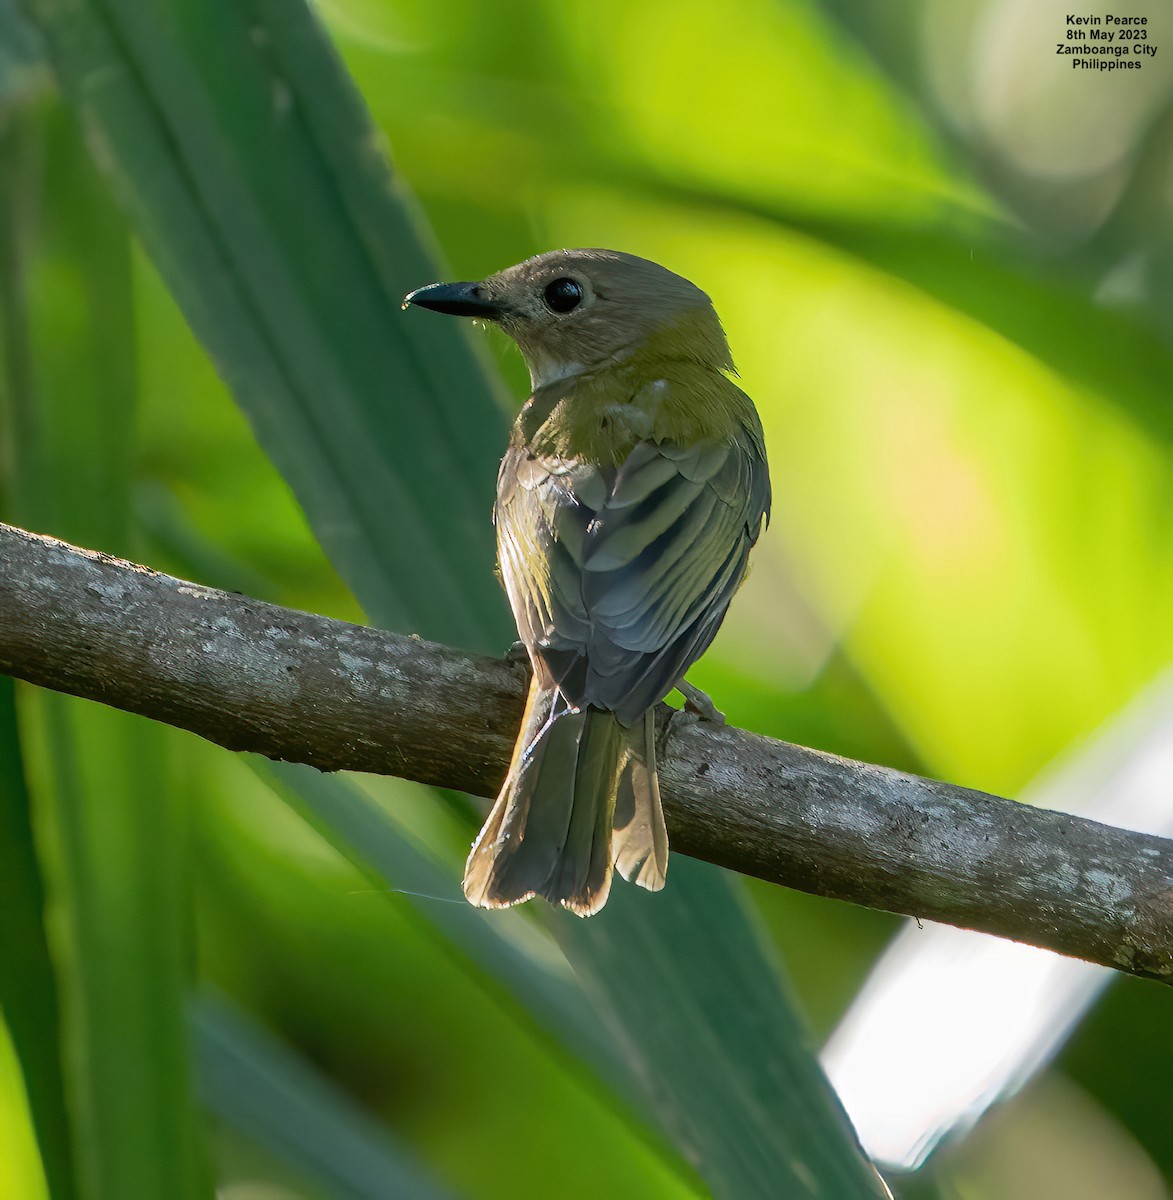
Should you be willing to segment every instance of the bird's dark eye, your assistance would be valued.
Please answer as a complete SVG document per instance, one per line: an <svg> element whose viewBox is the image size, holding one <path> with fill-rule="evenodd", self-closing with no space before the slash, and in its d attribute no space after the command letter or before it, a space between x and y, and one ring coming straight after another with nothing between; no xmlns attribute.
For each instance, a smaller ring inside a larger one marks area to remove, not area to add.
<svg viewBox="0 0 1173 1200"><path fill-rule="evenodd" d="M578 306L582 299L584 294L582 286L574 280L569 278L559 278L548 284L544 290L544 299L547 306L556 313L568 313Z"/></svg>

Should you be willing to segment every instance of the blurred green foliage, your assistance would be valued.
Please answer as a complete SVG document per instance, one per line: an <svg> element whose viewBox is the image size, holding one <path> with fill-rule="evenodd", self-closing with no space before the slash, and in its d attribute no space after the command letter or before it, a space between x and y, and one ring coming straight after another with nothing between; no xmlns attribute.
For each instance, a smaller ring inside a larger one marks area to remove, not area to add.
<svg viewBox="0 0 1173 1200"><path fill-rule="evenodd" d="M758 731L1012 795L1053 755L1117 709L1173 657L1173 474L1170 461L1173 72L1161 57L1122 78L1075 72L1052 55L1062 12L1057 4L746 0L548 5L538 0L323 0L318 9L458 279L474 278L553 245L614 245L665 262L711 292L766 428L776 492L775 519L722 635L694 675L736 722ZM578 1044L568 1053L532 1004L444 929L454 891L402 896L289 812L268 783L213 747L90 707L19 692L25 762L0 724L5 812L27 775L50 908L49 939L71 1047L82 1036L97 1058L65 1062L72 1098L123 1087L159 1125L74 1131L75 1152L91 1173L119 1152L125 1195L160 1194L150 1149L190 1137L173 998L184 981L215 986L275 1032L346 1099L315 1083L321 1156L297 1159L255 1123L222 1112L210 1128L220 1194L228 1200L368 1195L341 1166L392 1159L462 1196L692 1196L701 1185ZM282 438L343 439L382 385L395 399L451 389L451 403L379 450L414 463L437 436L473 453L498 427L486 408L464 429L462 387L490 388L481 360L491 354L519 400L526 384L515 353L492 333L451 361L419 365L393 305L427 258L378 259L379 236L398 209L377 196L377 169L358 193L334 190L330 158L353 113L301 112L323 157L307 175L287 143L254 163L244 142L192 164L211 229L240 224L237 244L188 244L189 262L214 250L248 339L261 302L278 294L280 322L263 329L266 372L242 380L212 313L194 323L250 414L246 420L93 171L64 109L34 66L36 38L0 0L4 514L53 534L300 607L356 619L366 570L346 546L329 563L310 528L331 521L340 496L391 565L415 557L418 534L397 541L406 496L469 552L468 579L446 579L443 554L413 581L414 598L366 585L365 608L385 622L431 598L454 641L491 643L502 615L485 555L492 474L477 466L457 497L421 469L405 491L371 458L307 480ZM1110 992L1047 1080L940 1165L945 1193L990 1200L1103 1194L1100 1161L1123 1199L1162 1195L1173 1175L1164 1064L1173 1056L1166 994L1127 980ZM893 923L886 917L757 885L750 890L819 1034L834 1024ZM393 780L358 780L372 816L456 878L465 824L431 793ZM25 1103L54 1123L0 1040L1 1195L44 1195ZM177 33L218 46L211 6L172 0L155 6L95 5L97 38L116 24L159 38L158 73L181 97ZM509 913L493 933L570 990L565 962L534 920ZM233 60L192 83L210 111L247 111L247 72ZM265 168L288 173L258 215L234 186ZM170 279L178 204L161 227L135 220ZM304 273L290 280L272 266L281 239L304 244ZM262 31L281 6L251 0L235 13ZM206 1168L183 1150L171 1167L198 1184ZM1172 39L1173 24L1148 0L1135 5ZM328 298L362 298L353 328ZM443 589L468 589L473 622ZM275 67L271 105L291 104ZM15 1037L19 1010L0 994ZM188 884L197 916L184 929ZM29 2L39 20L59 6Z"/></svg>

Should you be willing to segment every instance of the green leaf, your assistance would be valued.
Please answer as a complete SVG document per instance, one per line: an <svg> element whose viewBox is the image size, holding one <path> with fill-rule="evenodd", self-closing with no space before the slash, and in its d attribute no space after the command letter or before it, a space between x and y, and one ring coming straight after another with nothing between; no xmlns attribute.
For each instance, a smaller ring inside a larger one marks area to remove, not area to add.
<svg viewBox="0 0 1173 1200"><path fill-rule="evenodd" d="M0 0L0 118L4 107L22 99L35 87L43 62L43 49L35 28L17 12L16 0Z"/></svg>
<svg viewBox="0 0 1173 1200"><path fill-rule="evenodd" d="M62 996L65 1077L79 1189L90 1200L163 1196L191 1200L210 1194L197 1146L183 1005L188 927L183 819L174 790L165 786L165 730L125 714L55 695L30 694L32 715L34 800L48 832L46 881L53 917L53 947ZM36 239L29 235L23 270L4 289L9 362L18 364L20 394L10 408L17 473L12 474L12 507L29 523L110 551L129 551L128 504L134 389L128 235L63 112L49 106L38 123L38 154L29 158L28 191L44 197ZM54 1178L70 1168L63 1148L46 1146L46 1166ZM38 982L45 1021L55 1020L53 994L44 970ZM54 1087L52 1065L43 1061L39 1087Z"/></svg>
<svg viewBox="0 0 1173 1200"><path fill-rule="evenodd" d="M194 1007L192 1015L199 1064L200 1090L207 1106L225 1123L329 1188L329 1194L339 1200L443 1200L452 1194L428 1178L403 1147L399 1146L372 1118L271 1035L220 1000L204 997Z"/></svg>
<svg viewBox="0 0 1173 1200"><path fill-rule="evenodd" d="M1063 210L1063 191L1090 188L1088 180L1074 178L1064 183L1015 168L973 132L981 124L948 112L929 76L927 45L940 54L940 31L934 31L922 3L894 0L882 6L856 0L823 0L818 13L836 43L845 36L859 45L902 98L911 119L914 112L957 163L974 163L982 185L1003 209L1026 220L980 222L975 228L906 228L812 219L785 206L725 197L734 206L781 222L911 283L1022 346L1062 376L1126 410L1144 428L1166 442L1173 440L1173 412L1167 402L1173 330L1169 302L1173 239L1163 201L1173 102L1154 112L1139 129L1118 128L1118 151L1128 165L1127 183L1092 230L1075 237L1059 236L1052 244L1037 236L1052 212ZM1107 302L1100 293L1108 275L1123 268L1143 278L1126 304ZM963 27L973 14L957 16Z"/></svg>
<svg viewBox="0 0 1173 1200"><path fill-rule="evenodd" d="M536 1025L614 1086L630 1092L630 1079L624 1074L608 1039L589 1013L579 991L538 962L500 930L500 920L465 903L452 864L445 869L416 847L370 796L344 777L329 777L302 765L249 759L252 767L358 868L401 893L417 912L488 980L522 1006Z"/></svg>
<svg viewBox="0 0 1173 1200"><path fill-rule="evenodd" d="M617 886L603 914L587 922L550 910L550 925L589 990L590 1005L493 928L508 917L440 901L461 899L454 868L446 873L412 845L374 801L354 785L298 765L253 763L336 847L366 872L373 869L492 981L511 989L532 1019L626 1097L636 1080L675 1143L720 1196L775 1196L783 1185L804 1189L810 1177L824 1181L830 1196L885 1196L884 1185L861 1174L857 1147L827 1133L846 1128L846 1118L822 1077L813 1050L757 928L726 876L716 868L676 857L671 887L656 896ZM793 1144L790 1156L778 1158L782 1121ZM590 1007L601 1013L613 1042L590 1020Z"/></svg>
<svg viewBox="0 0 1173 1200"><path fill-rule="evenodd" d="M657 182L649 185L652 193L694 207L735 212L775 224L819 242L913 286L1020 346L1057 374L1125 409L1140 425L1166 442L1173 441L1173 409L1167 401L1170 374L1169 337L1145 317L1106 309L1092 298L1098 279L1082 269L1062 269L1040 261L1036 253L995 227L965 232L944 227L917 227L842 219L817 219L787 206L703 188L673 187Z"/></svg>
<svg viewBox="0 0 1173 1200"><path fill-rule="evenodd" d="M641 1081L667 1131L718 1196L743 1198L812 1195L835 1197L884 1197L889 1194L878 1174L866 1166L842 1108L826 1082L791 995L775 967L759 926L726 873L710 865L675 855L665 891L653 896L633 888L615 888L602 915L582 923L563 917L555 923L556 934L599 1004L629 1067Z"/></svg>
<svg viewBox="0 0 1173 1200"><path fill-rule="evenodd" d="M0 886L0 1007L20 1064L49 1193L53 1200L68 1200L76 1194L60 1047L60 1004L44 922L45 887L37 854L13 680L0 677L0 845L3 849ZM25 226L39 126L32 109L15 108L0 116L0 366L0 445L8 445L8 455L0 455L0 495L12 505L25 498L27 478L14 454L28 448L32 404L31 351L28 334L21 255L27 232ZM0 7L0 37L17 17Z"/></svg>
<svg viewBox="0 0 1173 1200"><path fill-rule="evenodd" d="M181 0L147 11L127 0L59 5L32 0L65 83L98 138L139 229L188 315L254 420L260 438L302 501L318 536L370 613L445 640L482 644L506 641L502 604L493 584L488 523L494 470L505 443L502 417L456 325L397 318L393 301L410 284L434 277L411 221L372 150L377 143L329 49L302 4ZM837 1198L884 1195L806 1047L801 1024L736 897L734 880L684 869L675 872L671 898L626 896L591 927L562 919L561 942L623 1031L633 1068L685 1155L696 1156L716 1195L733 1197L776 1196L778 1180L792 1179ZM720 1036L719 1027L742 1020L764 1031L758 1039ZM786 1045L794 1059L763 1069L761 1060ZM101 90L84 86L100 74Z"/></svg>
<svg viewBox="0 0 1173 1200"><path fill-rule="evenodd" d="M140 235L252 422L261 443L291 484L316 529L328 532L334 562L376 621L406 629L426 611L433 634L465 647L498 648L510 639L504 600L494 580L491 541L486 535L496 470L483 448L503 444L505 420L482 365L465 338L445 334L432 322L406 322L398 311L403 294L437 274L361 107L304 5L176 0L146 7L135 0L28 0L64 86L92 131Z"/></svg>
<svg viewBox="0 0 1173 1200"><path fill-rule="evenodd" d="M139 719L49 694L41 706L61 869L55 888L60 917L70 1094L85 1196L101 1200L138 1196L168 1196L183 1200L210 1195L195 1129L183 1008L187 962L186 877L178 789L167 787L163 731Z"/></svg>
<svg viewBox="0 0 1173 1200"><path fill-rule="evenodd" d="M977 248L963 236L946 231L914 231L831 222L793 221L782 215L783 222L911 284L1021 346L1061 376L1125 408L1143 426L1166 441L1173 439L1173 414L1168 403L1169 340L1143 318L1106 309L1092 298L1098 279L1080 271L1056 269L1031 260L1025 248L1009 239L989 235Z"/></svg>
<svg viewBox="0 0 1173 1200"><path fill-rule="evenodd" d="M33 840L29 795L24 776L15 701L15 685L11 679L0 677L0 841L3 862L0 884L0 1008L19 1061L50 1197L54 1200L70 1200L75 1195L71 1149L59 1041L59 1008L56 985L44 925L44 886Z"/></svg>

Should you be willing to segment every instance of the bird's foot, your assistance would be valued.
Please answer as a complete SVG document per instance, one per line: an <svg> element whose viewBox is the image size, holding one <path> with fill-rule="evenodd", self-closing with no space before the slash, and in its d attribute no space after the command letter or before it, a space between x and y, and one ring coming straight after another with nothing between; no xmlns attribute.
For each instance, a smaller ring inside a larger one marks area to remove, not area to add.
<svg viewBox="0 0 1173 1200"><path fill-rule="evenodd" d="M725 724L725 714L717 709L711 698L704 692L685 680L681 680L677 685L677 689L685 698L685 711L703 720L721 725Z"/></svg>
<svg viewBox="0 0 1173 1200"><path fill-rule="evenodd" d="M516 640L509 648L504 655L506 661L513 664L521 663L527 666L530 664L530 658L528 650L524 642L520 640Z"/></svg>

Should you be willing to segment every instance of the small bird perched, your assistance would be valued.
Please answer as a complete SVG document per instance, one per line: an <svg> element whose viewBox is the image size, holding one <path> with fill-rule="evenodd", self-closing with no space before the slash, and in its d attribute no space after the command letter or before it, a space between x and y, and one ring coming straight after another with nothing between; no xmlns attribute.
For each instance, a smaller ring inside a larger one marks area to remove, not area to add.
<svg viewBox="0 0 1173 1200"><path fill-rule="evenodd" d="M604 907L614 864L623 877L653 891L664 887L669 849L656 772L653 706L683 682L684 673L714 639L770 510L770 487L761 424L751 400L728 378L734 367L724 332L707 295L689 281L650 261L615 251L584 249L545 253L476 283L437 283L412 292L403 303L494 322L517 342L531 373L533 393L518 415L499 473L495 517L501 575L534 676L506 781L467 861L463 890L472 904L490 908L510 906L539 895L585 917Z"/></svg>

